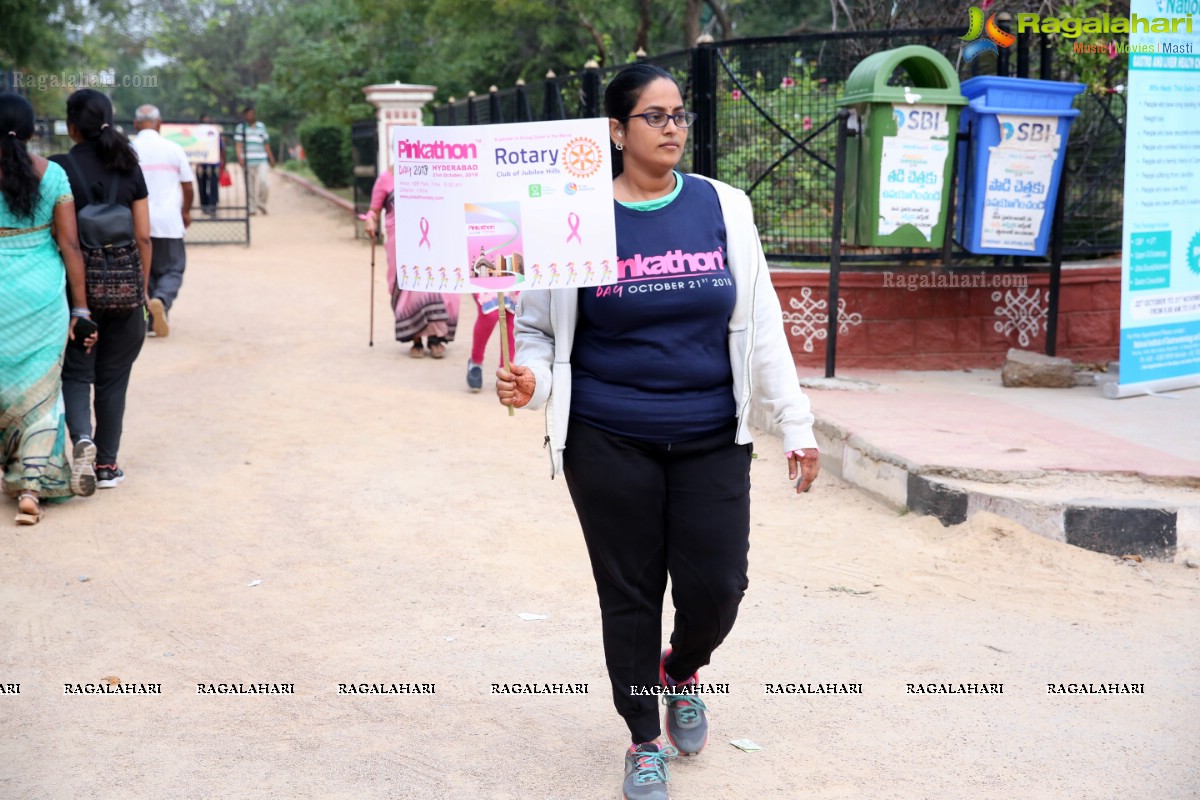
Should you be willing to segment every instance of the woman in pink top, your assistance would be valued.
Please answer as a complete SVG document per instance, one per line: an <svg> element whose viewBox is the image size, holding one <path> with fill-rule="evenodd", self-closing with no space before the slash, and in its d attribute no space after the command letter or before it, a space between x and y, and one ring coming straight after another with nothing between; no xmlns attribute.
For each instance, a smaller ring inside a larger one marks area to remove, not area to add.
<svg viewBox="0 0 1200 800"><path fill-rule="evenodd" d="M388 269L387 277L391 300L396 320L395 331L398 342L413 342L409 355L414 358L423 358L426 353L423 337L427 339L429 355L434 358L444 358L446 343L454 340L460 309L460 296L452 293L419 292L397 289L396 253L393 244L395 235L394 196L394 177L390 169L380 174L373 187L370 209L366 216L364 227L369 236L376 235L381 211L386 213L386 225Z"/></svg>

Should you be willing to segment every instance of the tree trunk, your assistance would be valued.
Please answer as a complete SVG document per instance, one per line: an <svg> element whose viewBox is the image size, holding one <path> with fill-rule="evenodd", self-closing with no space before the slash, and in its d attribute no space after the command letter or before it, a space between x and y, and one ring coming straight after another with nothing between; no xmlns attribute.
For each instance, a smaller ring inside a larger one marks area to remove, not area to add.
<svg viewBox="0 0 1200 800"><path fill-rule="evenodd" d="M640 10L639 25L635 35L634 49L648 52L648 32L651 21L650 16L650 0L641 0L640 5Z"/></svg>
<svg viewBox="0 0 1200 800"><path fill-rule="evenodd" d="M685 13L685 47L690 48L696 46L696 41L700 35L700 17L703 0L686 0Z"/></svg>
<svg viewBox="0 0 1200 800"><path fill-rule="evenodd" d="M707 0L707 4L711 8L721 27L722 35L720 38L725 39L733 37L733 26L729 16L725 9L718 0Z"/></svg>

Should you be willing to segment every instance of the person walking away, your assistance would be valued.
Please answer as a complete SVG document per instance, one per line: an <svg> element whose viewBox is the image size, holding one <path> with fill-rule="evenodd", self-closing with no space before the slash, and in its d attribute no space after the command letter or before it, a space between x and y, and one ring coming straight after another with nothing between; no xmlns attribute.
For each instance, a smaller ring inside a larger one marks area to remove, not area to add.
<svg viewBox="0 0 1200 800"><path fill-rule="evenodd" d="M66 457L67 436L61 390L61 376L64 345L90 347L97 337L76 338L77 321L90 318L84 283L84 267L76 233L74 200L66 174L59 165L28 152L27 145L34 132L34 111L28 101L16 94L0 94L0 288L0 476L5 494L18 499L17 524L35 525L42 517L41 501L94 493L94 445L85 443L75 451L76 472Z"/></svg>
<svg viewBox="0 0 1200 800"><path fill-rule="evenodd" d="M117 203L131 210L136 248L122 255L141 269L140 305L130 313L93 310L93 319L99 327L99 340L90 352L67 348L62 375L67 425L73 443L94 441L96 450L96 487L104 489L116 487L125 477L117 462L131 369L146 339L146 295L152 263L148 191L136 154L124 135L112 125L112 105L106 96L93 89L79 89L67 99L68 134L75 144L68 154L53 155L50 159L66 169L75 201L76 217L92 202L104 202L115 186ZM95 423L93 427L93 388Z"/></svg>
<svg viewBox="0 0 1200 800"><path fill-rule="evenodd" d="M201 210L208 216L215 216L220 202L220 177L226 167L226 161L224 145L224 135L220 131L220 127L214 123L211 116L204 114L201 118L201 124L214 126L218 130L217 137L219 160L214 163L198 164L195 171L199 194Z"/></svg>
<svg viewBox="0 0 1200 800"><path fill-rule="evenodd" d="M267 214L266 202L268 198L270 169L275 166L275 159L269 144L270 138L266 126L256 119L256 113L253 106L246 106L243 110L244 121L236 126L234 131L235 147L239 165L248 172L249 184L249 196L247 200L250 215L254 215L258 211Z"/></svg>
<svg viewBox="0 0 1200 800"><path fill-rule="evenodd" d="M801 389L747 195L724 183L676 171L695 114L685 110L679 87L668 71L638 63L618 71L604 92L614 164L613 186L620 293L591 288L525 292L516 325L517 359L512 368L497 370L497 395L503 405L547 409L547 436L554 472L564 474L582 529L599 597L604 650L615 706L631 734L621 789L628 800L667 800L668 758L701 753L709 737L708 710L698 676L732 628L748 582L752 441L748 419L752 401L765 408L782 435L790 479L801 493L818 477L819 459L809 402ZM698 279L665 282L635 265L670 257ZM675 613L669 647L660 650L662 607L669 576ZM665 707L663 726L656 715L659 694ZM658 291L629 291L653 283ZM670 744L659 741L664 727Z"/></svg>
<svg viewBox="0 0 1200 800"><path fill-rule="evenodd" d="M385 215L386 242L385 246L388 262L387 278L390 294L390 302L395 318L395 336L399 342L412 342L409 356L422 359L426 354L423 336L428 344L428 354L434 359L444 358L446 343L454 340L460 311L461 297L454 293L419 292L398 289L395 246L394 177L392 171L388 169L378 176L373 188L370 207L364 219L364 230L371 238L377 235L381 215Z"/></svg>
<svg viewBox="0 0 1200 800"><path fill-rule="evenodd" d="M168 314L180 291L186 266L185 231L190 226L195 177L185 151L179 145L161 136L161 112L154 105L142 105L135 111L134 125L137 133L131 143L136 153L149 193L150 232L152 248L148 310L150 321L149 333L157 337L169 336Z"/></svg>

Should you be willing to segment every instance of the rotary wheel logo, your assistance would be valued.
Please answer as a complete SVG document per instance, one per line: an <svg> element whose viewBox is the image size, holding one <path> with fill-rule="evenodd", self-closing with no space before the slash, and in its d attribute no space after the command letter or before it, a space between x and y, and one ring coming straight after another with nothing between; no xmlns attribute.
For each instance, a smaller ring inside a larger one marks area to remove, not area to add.
<svg viewBox="0 0 1200 800"><path fill-rule="evenodd" d="M563 149L563 166L569 174L578 178L588 178L594 175L599 169L603 161L603 152L597 142L587 137L576 137L568 142Z"/></svg>

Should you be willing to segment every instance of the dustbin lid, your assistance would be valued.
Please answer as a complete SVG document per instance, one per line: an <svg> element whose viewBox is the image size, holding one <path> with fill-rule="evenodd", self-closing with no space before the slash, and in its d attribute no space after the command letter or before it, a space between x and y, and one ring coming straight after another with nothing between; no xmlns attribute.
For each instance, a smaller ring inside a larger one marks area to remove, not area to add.
<svg viewBox="0 0 1200 800"><path fill-rule="evenodd" d="M934 49L921 45L909 45L872 54L858 64L847 79L843 96L837 104L841 106L877 102L894 102L951 105L964 105L967 99L962 96L956 71L946 58ZM904 69L912 82L905 86L890 86L888 82L896 68Z"/></svg>
<svg viewBox="0 0 1200 800"><path fill-rule="evenodd" d="M1003 107L987 106L985 97L977 97L970 100L968 104L968 111L980 115L984 114L999 115L1014 115L1038 117L1042 116L1072 118L1080 115L1080 110L1075 108L1039 108L1013 107Z"/></svg>
<svg viewBox="0 0 1200 800"><path fill-rule="evenodd" d="M1013 113L1012 108L1019 107L1034 115L1039 111L1046 113L1060 113L1071 108L1075 97L1085 90L1085 85L1080 83L1000 76L976 76L961 83L961 92L970 99L972 108L991 110L988 105L1004 107L1004 113Z"/></svg>

